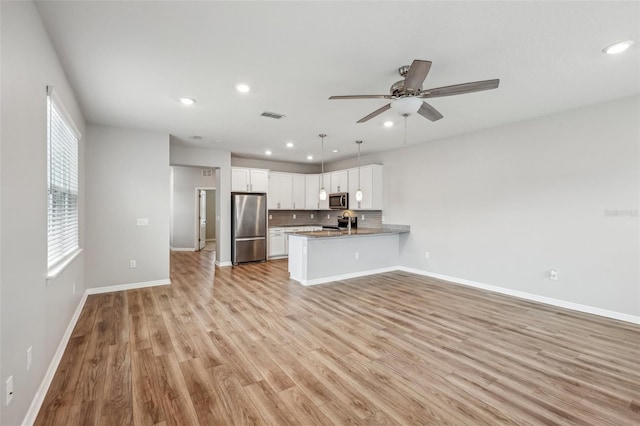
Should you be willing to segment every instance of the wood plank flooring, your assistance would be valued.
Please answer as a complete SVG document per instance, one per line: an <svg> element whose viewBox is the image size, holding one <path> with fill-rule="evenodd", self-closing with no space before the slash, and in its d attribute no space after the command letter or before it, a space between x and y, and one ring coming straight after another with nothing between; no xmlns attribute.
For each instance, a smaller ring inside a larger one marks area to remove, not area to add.
<svg viewBox="0 0 640 426"><path fill-rule="evenodd" d="M172 252L172 285L89 296L35 424L40 425L244 425L255 424L282 425L448 425L547 424L640 425L640 326L573 312L401 272L395 272L306 288L288 279L286 260L221 269L213 268L213 252Z"/></svg>

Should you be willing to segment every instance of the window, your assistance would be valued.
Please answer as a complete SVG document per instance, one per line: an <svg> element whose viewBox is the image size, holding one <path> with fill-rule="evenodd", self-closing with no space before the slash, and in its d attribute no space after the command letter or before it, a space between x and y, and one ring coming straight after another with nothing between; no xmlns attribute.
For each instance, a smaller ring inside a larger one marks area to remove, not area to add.
<svg viewBox="0 0 640 426"><path fill-rule="evenodd" d="M78 143L80 135L52 88L47 87L48 143L47 155L48 165L48 266L49 272L73 256L79 249L78 181Z"/></svg>

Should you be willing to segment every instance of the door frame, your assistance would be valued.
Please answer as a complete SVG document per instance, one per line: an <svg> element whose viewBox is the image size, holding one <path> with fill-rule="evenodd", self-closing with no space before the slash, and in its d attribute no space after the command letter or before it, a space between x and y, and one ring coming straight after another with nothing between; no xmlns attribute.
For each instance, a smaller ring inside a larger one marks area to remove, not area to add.
<svg viewBox="0 0 640 426"><path fill-rule="evenodd" d="M194 243L195 251L200 251L199 245L200 225L200 220L199 212L200 208L199 199L199 191L203 190L207 191L208 190L212 190L217 191L217 187L195 187L195 224ZM214 220L218 221L218 207L216 204L216 216Z"/></svg>

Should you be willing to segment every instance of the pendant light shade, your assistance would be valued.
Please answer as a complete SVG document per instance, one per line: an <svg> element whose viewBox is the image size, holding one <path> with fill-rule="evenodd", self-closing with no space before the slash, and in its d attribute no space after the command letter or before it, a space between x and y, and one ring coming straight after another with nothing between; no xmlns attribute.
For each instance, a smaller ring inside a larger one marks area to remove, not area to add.
<svg viewBox="0 0 640 426"><path fill-rule="evenodd" d="M356 142L358 149L358 188L356 192L356 199L358 202L362 201L363 197L363 193L360 186L360 147L362 143L361 139L360 141L356 141Z"/></svg>
<svg viewBox="0 0 640 426"><path fill-rule="evenodd" d="M322 151L321 150L322 155L321 159L322 163L321 185L319 193L319 199L324 202L327 198L327 194L326 190L324 186L324 137L326 137L326 134L322 133L318 135L321 137Z"/></svg>

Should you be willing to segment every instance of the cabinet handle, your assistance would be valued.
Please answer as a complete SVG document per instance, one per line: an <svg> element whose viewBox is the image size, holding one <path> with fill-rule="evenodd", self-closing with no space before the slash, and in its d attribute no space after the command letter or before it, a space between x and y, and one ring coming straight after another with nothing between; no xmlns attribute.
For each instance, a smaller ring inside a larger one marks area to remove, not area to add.
<svg viewBox="0 0 640 426"><path fill-rule="evenodd" d="M249 191L249 184L246 185L247 191Z"/></svg>
<svg viewBox="0 0 640 426"><path fill-rule="evenodd" d="M337 186L337 191L340 192L340 185Z"/></svg>
<svg viewBox="0 0 640 426"><path fill-rule="evenodd" d="M277 207L279 210L280 206L280 202L277 203Z"/></svg>
<svg viewBox="0 0 640 426"><path fill-rule="evenodd" d="M295 202L293 202L293 209L295 209Z"/></svg>

